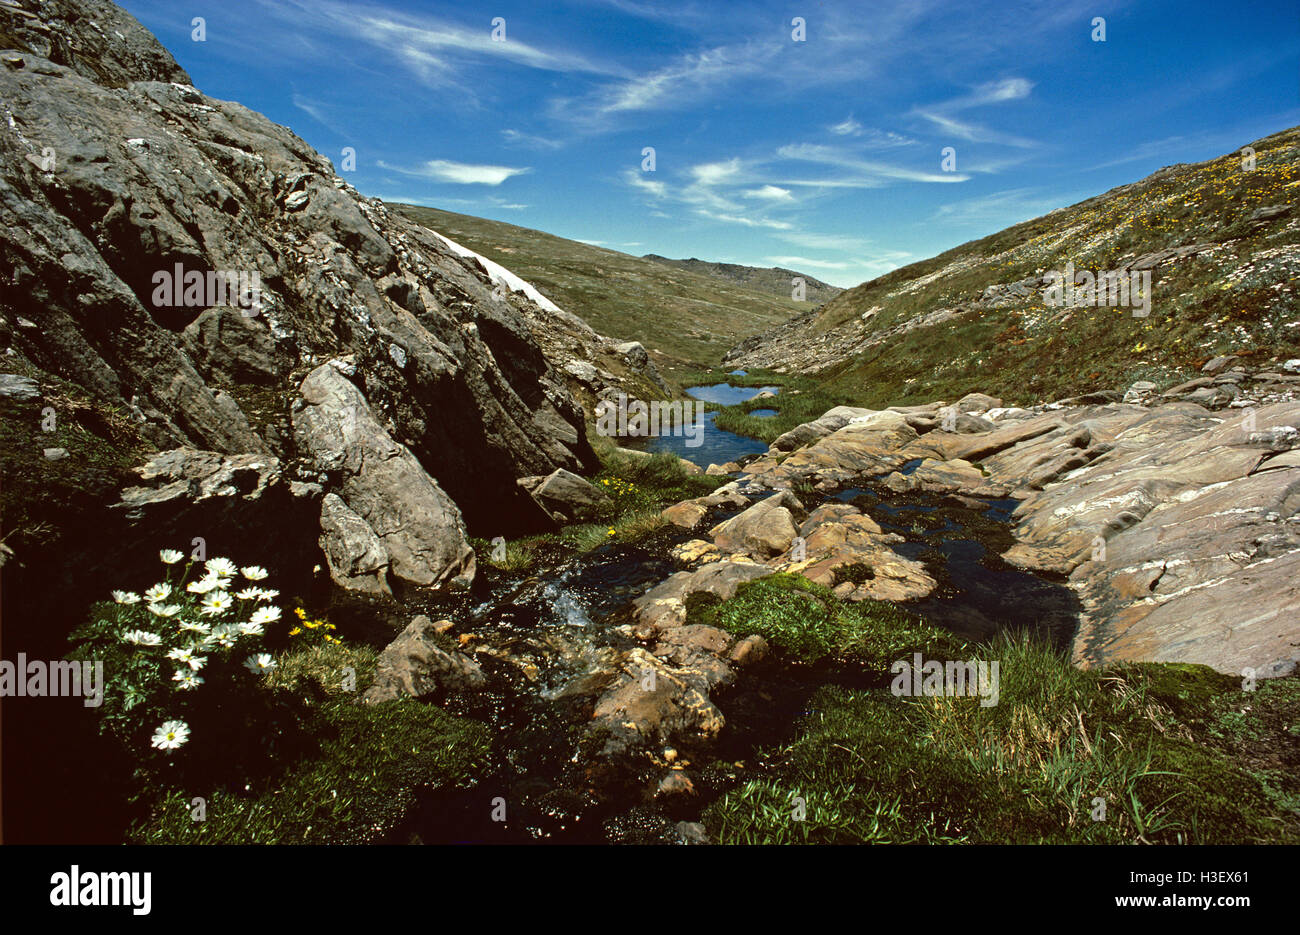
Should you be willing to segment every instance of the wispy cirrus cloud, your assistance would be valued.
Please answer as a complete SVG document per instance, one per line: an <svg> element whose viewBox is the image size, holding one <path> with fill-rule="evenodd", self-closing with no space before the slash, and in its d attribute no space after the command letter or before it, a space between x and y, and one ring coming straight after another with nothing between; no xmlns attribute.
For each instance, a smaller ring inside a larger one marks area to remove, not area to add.
<svg viewBox="0 0 1300 935"><path fill-rule="evenodd" d="M941 205L934 213L932 220L955 224L973 224L1007 226L1037 217L1078 200L1067 196L1049 195L1040 190L1027 188L1017 188Z"/></svg>
<svg viewBox="0 0 1300 935"><path fill-rule="evenodd" d="M959 120L953 115L973 108L1026 99L1031 94L1035 83L1023 78L1011 77L976 85L969 93L928 106L915 108L912 113L936 126L947 135L970 142L990 143L1023 148L1034 148L1040 145L1037 141L1000 131L966 120Z"/></svg>
<svg viewBox="0 0 1300 935"><path fill-rule="evenodd" d="M967 181L969 176L954 172L931 172L863 158L851 150L819 144L802 143L785 145L777 151L777 156L785 160L809 163L845 170L837 175L823 179L785 180L778 183L786 185L819 186L846 188L863 188L880 187L892 181L904 181L934 183L950 183Z"/></svg>

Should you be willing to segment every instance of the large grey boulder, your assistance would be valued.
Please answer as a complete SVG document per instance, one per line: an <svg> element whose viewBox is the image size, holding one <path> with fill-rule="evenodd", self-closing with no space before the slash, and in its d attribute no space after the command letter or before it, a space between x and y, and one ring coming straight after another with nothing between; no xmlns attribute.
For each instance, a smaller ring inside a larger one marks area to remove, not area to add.
<svg viewBox="0 0 1300 935"><path fill-rule="evenodd" d="M320 546L325 555L332 580L345 589L381 595L392 595L387 580L389 557L383 543L367 522L349 508L338 495L331 493L322 498L320 522L321 528Z"/></svg>
<svg viewBox="0 0 1300 935"><path fill-rule="evenodd" d="M297 446L309 457L315 469L332 475L333 487L347 507L371 529L387 553L391 574L415 585L466 584L475 576L474 553L467 540L464 522L458 508L405 446L394 441L371 413L359 389L329 364L316 368L301 384L302 404L292 415Z"/></svg>

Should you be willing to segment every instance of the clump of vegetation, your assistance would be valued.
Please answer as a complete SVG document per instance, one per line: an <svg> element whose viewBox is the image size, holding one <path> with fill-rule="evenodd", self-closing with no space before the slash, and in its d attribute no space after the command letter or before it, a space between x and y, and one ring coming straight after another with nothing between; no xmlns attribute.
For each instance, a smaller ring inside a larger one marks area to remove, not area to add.
<svg viewBox="0 0 1300 935"><path fill-rule="evenodd" d="M797 661L810 664L826 659L850 660L875 675L886 676L893 662L919 651L928 657L955 658L962 653L965 644L947 632L924 623L885 601L842 602L828 589L795 574L778 573L740 585L731 600L720 602L698 601L687 605L689 623L707 623L739 636L756 634Z"/></svg>
<svg viewBox="0 0 1300 935"><path fill-rule="evenodd" d="M1001 637L970 652L1001 663L999 703L987 706L971 696L897 697L885 689L859 690L827 685L814 694L794 740L763 758L774 765L766 774L730 791L707 809L704 821L718 843L1293 843L1300 840L1300 807L1294 775L1242 760L1237 749L1214 739L1212 726L1225 724L1224 713L1249 707L1273 739L1297 720L1300 680L1293 678L1263 683L1257 692L1242 692L1240 682L1200 666L1147 664L1080 671L1060 652L1023 635ZM813 610L807 624L815 631L824 625L824 616Z"/></svg>
<svg viewBox="0 0 1300 935"><path fill-rule="evenodd" d="M494 543L479 539L470 540L480 564L509 573L524 573L534 568L545 555L589 551L609 542L635 542L659 529L665 524L659 513L668 505L710 493L725 482L726 478L691 473L678 457L664 453L650 455L625 451L606 438L594 436L593 447L601 461L601 469L589 480L609 498L607 506L597 521L573 524L557 532Z"/></svg>
<svg viewBox="0 0 1300 935"><path fill-rule="evenodd" d="M872 567L864 563L851 563L836 567L833 571L833 586L837 586L843 583L851 583L855 585L860 585L875 578Z"/></svg>
<svg viewBox="0 0 1300 935"><path fill-rule="evenodd" d="M0 398L0 517L7 546L21 553L33 547L52 547L65 537L75 538L91 528L100 507L114 499L121 488L139 480L130 471L150 449L125 411L95 399L79 386L23 365L7 365L6 370L38 380L42 395L31 399ZM68 454L53 461L46 457L45 449L63 449Z"/></svg>
<svg viewBox="0 0 1300 935"><path fill-rule="evenodd" d="M131 843L164 844L360 844L378 842L406 816L420 788L465 783L477 773L490 751L490 732L480 722L454 717L432 706L408 698L369 707L335 699L312 708L315 747L304 756L279 762L277 771L246 787L226 785L213 788L193 784L161 790L153 798L146 815L134 823L128 837ZM202 820L196 820L194 795L204 797Z"/></svg>

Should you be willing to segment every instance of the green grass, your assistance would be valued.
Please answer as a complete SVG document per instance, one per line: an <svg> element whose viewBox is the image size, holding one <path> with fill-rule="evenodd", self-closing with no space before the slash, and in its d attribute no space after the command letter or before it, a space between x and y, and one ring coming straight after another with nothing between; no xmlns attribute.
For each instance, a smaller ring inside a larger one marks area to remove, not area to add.
<svg viewBox="0 0 1300 935"><path fill-rule="evenodd" d="M717 626L737 636L756 634L795 660L812 664L830 657L851 660L877 676L886 676L893 661L920 651L927 657L953 658L963 653L965 644L945 631L930 626L885 601L841 602L826 588L797 575L780 573L742 584L732 599L722 603L700 594L687 604L689 622Z"/></svg>
<svg viewBox="0 0 1300 935"><path fill-rule="evenodd" d="M732 624L738 632L760 632L787 652L807 659L832 650L877 674L889 659L907 658L913 645L928 658L998 660L1001 697L992 707L964 697L896 697L887 690L825 685L814 693L790 743L765 751L758 760L772 764L708 806L703 821L717 843L1294 843L1300 840L1300 791L1292 726L1300 721L1300 679L1271 680L1252 692L1241 691L1240 681L1193 665L1129 664L1091 671L1075 669L1064 655L1025 636L1003 636L973 648L937 642L922 623L864 608L849 617L870 619L874 635L862 643L831 595L778 577L753 582L724 604L703 601L687 608L697 618ZM1245 725L1251 728L1224 740L1212 729Z"/></svg>
<svg viewBox="0 0 1300 935"><path fill-rule="evenodd" d="M706 366L717 362L731 346L749 336L772 327L811 306L718 276L691 271L513 225L424 207L393 205L393 209L502 265L528 281L565 310L577 315L603 335L641 342L648 349L679 360Z"/></svg>

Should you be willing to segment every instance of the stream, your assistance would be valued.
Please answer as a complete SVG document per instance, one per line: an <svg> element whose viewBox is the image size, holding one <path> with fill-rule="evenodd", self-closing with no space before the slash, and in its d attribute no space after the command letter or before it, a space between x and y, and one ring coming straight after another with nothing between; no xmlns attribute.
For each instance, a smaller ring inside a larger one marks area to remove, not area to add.
<svg viewBox="0 0 1300 935"><path fill-rule="evenodd" d="M677 841L677 821L697 821L707 805L730 788L764 774L766 752L792 738L811 694L827 682L865 687L865 675L842 663L814 667L769 659L713 698L728 721L718 742L700 762L686 764L695 793L656 797L654 787L668 766L645 757L606 766L577 756L584 729L618 654L637 645L631 634L631 601L679 569L668 551L700 534L668 525L635 544L608 543L578 556L556 550L527 574L508 574L485 566L468 593L432 596L408 611L455 620L455 631L489 677L489 689L438 702L449 712L485 721L495 736L491 763L471 789L424 791L405 821L384 838L389 843L665 843ZM940 584L929 598L904 607L967 638L987 639L1012 620L1023 621L1058 646L1067 642L1075 624L1075 596L1063 583L1014 569L998 556L1013 542L1008 521L1017 501L895 492L881 486L863 485L824 495L856 505L906 541L894 546L901 555L923 561ZM717 399L728 389L756 394L763 389L734 387L692 387ZM488 817L498 800L504 800L508 820L496 823ZM705 523L717 523L738 511L716 510ZM739 445L718 429L714 445ZM764 444L733 435L752 450L767 450ZM701 448L685 454L700 463Z"/></svg>

